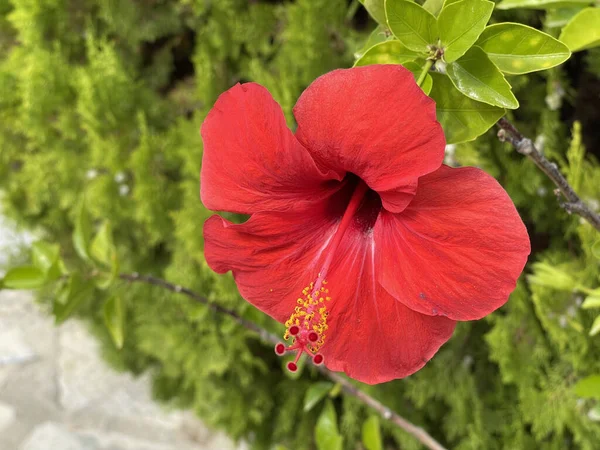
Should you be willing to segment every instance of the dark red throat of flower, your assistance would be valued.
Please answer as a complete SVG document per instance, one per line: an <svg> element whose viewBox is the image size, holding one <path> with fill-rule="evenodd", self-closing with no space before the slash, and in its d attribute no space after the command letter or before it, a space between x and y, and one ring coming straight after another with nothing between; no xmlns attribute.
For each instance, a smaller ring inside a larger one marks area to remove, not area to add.
<svg viewBox="0 0 600 450"><path fill-rule="evenodd" d="M287 364L288 370L295 373L298 369L298 361L303 354L307 354L316 366L324 363L324 357L319 351L323 345L326 337L328 312L326 305L331 299L327 285L326 276L343 237L350 226L363 201L369 189L365 182L359 179L357 183L351 180L355 187L335 233L327 249L327 256L316 279L303 289L302 296L297 299L297 306L292 314L285 324L287 329L284 336L285 340L293 339L291 345L286 347L283 343L278 343L275 347L275 353L280 356L290 352L296 352L295 359Z"/></svg>

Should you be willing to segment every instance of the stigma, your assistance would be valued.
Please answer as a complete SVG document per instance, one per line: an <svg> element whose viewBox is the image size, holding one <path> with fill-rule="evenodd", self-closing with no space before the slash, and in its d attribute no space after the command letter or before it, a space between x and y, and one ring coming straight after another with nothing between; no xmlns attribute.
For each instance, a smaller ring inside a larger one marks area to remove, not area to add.
<svg viewBox="0 0 600 450"><path fill-rule="evenodd" d="M292 340L290 345L286 347L285 343L278 343L275 347L276 354L281 356L289 352L296 352L296 358L287 364L288 370L295 373L298 369L298 361L303 354L307 354L315 365L323 364L324 356L318 352L325 342L327 329L327 321L328 313L326 305L332 298L328 296L329 290L324 286L328 283L319 276L316 283L312 282L302 290L302 297L297 298L297 305L290 317L285 323L286 329L284 336L285 341Z"/></svg>

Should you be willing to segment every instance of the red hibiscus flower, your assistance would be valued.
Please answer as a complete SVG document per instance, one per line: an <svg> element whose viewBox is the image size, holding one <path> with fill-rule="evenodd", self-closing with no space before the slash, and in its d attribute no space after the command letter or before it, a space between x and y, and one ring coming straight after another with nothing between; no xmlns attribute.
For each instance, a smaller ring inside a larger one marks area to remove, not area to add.
<svg viewBox="0 0 600 450"><path fill-rule="evenodd" d="M282 110L265 88L253 83L239 84L221 95L202 126L204 149L201 179L201 198L206 208L252 215L246 223L236 225L215 215L206 221L204 229L206 261L218 273L232 272L240 292L247 301L287 326L288 347L278 345L275 352L297 351L296 360L287 367L296 371L298 358L304 353L335 371L343 371L353 379L372 384L405 377L420 369L452 335L456 321L480 319L505 303L526 262L530 249L527 232L508 194L493 178L476 168L450 168L443 165L445 138L435 117L435 103L420 90L410 72L397 65L378 65L331 72L319 78L302 94L293 111L299 127L294 135L287 127Z"/></svg>

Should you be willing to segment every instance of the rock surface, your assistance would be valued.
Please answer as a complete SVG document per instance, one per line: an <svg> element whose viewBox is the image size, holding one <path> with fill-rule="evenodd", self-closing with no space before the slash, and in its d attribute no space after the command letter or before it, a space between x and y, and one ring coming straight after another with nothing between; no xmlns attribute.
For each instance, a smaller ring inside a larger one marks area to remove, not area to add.
<svg viewBox="0 0 600 450"><path fill-rule="evenodd" d="M55 326L51 317L39 308L30 293L5 290L0 292L0 450L229 450L246 448L234 445L224 434L211 431L189 412L167 410L150 399L149 377L134 378L129 374L116 373L106 365L99 355L98 343L89 334L84 324L73 319L60 327ZM17 236L3 229L0 215L0 255L4 246L12 244L7 238Z"/></svg>

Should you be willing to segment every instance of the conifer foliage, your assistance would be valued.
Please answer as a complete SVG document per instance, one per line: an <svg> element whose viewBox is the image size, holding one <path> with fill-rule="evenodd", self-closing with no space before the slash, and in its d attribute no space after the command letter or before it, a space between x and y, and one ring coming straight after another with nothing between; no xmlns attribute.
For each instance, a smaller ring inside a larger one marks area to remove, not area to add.
<svg viewBox="0 0 600 450"><path fill-rule="evenodd" d="M199 201L198 175L203 153L199 127L220 93L238 82L255 81L265 86L282 106L289 126L295 128L292 109L300 93L318 76L336 68L370 63L363 58L382 57L373 47L392 34L370 35L381 18L381 2L334 0L265 1L259 0L0 0L0 185L3 212L45 239L33 248L32 265L9 271L0 288L34 288L53 280L57 286L42 288L40 298L60 323L73 315L86 319L103 345L106 358L117 370L152 373L156 399L197 413L204 421L262 450L422 448L411 435L378 418L359 400L345 395L309 364L289 374L269 343L231 320L174 293L151 286L116 281L119 272L152 274L192 289L273 333L282 334L283 327L241 300L231 275L217 275L209 269L203 255L202 223L212 214ZM554 186L532 162L498 139L493 128L478 138L446 147L446 164L479 166L496 178L515 202L532 238L532 256L509 303L481 322L460 322L453 337L421 371L408 378L362 389L423 428L447 447L458 450L543 449L597 450L600 440L600 335L600 234L590 224L562 209L553 192ZM593 38L578 35L577 21L599 16L590 2L505 0L489 23L513 21L540 29L557 39L562 35L573 54L567 62L540 73L506 74L509 84L509 116L554 163L590 208L600 209L600 140L596 129L600 113L600 50ZM93 264L106 268L106 276L87 279L63 275ZM443 2L427 0L425 9L437 15ZM402 37L402 19L391 28ZM245 217L228 213L226 219L241 222ZM485 51L494 52L492 44L480 42ZM434 75L432 96L441 74Z"/></svg>

